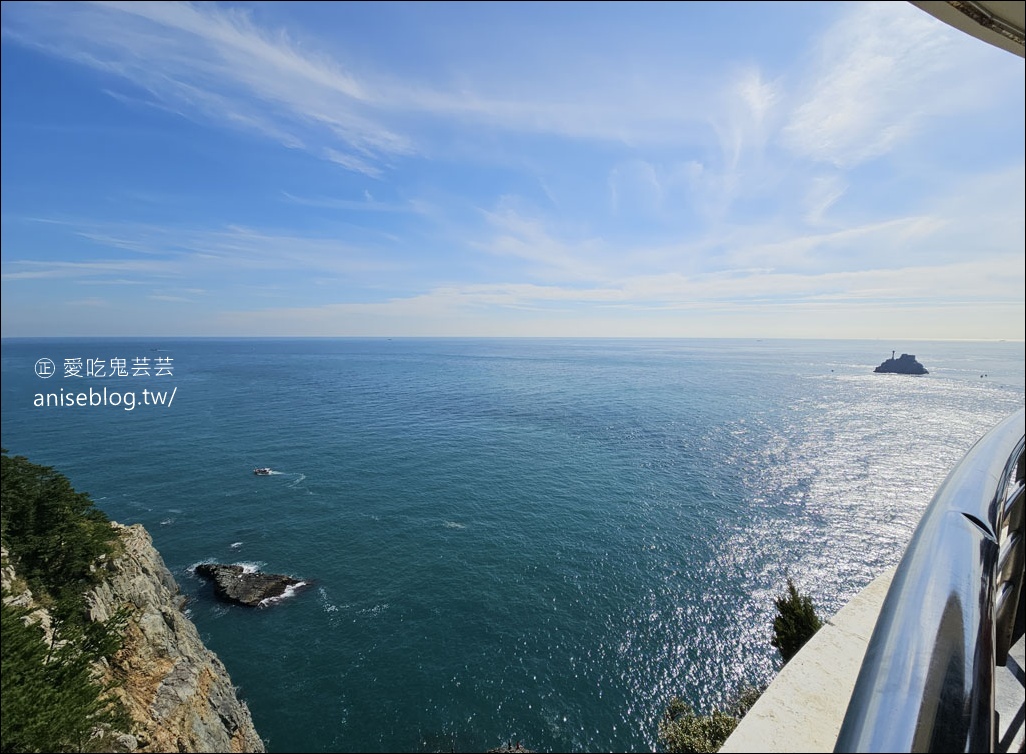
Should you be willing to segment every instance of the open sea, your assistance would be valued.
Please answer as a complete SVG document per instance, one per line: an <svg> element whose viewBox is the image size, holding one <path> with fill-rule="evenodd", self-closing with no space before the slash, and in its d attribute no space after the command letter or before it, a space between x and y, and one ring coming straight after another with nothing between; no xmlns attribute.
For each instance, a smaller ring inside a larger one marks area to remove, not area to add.
<svg viewBox="0 0 1026 754"><path fill-rule="evenodd" d="M9 452L58 469L115 521L144 524L189 600L188 611L208 646L224 661L270 751L478 751L516 742L538 751L646 751L657 747L657 720L672 695L682 696L703 712L727 702L741 685L771 680L781 664L770 642L774 604L790 574L826 618L899 558L934 491L975 440L1024 404L1024 343L734 340L395 339L3 340L2 350L2 444ZM227 607L189 568L205 560L249 564L309 581L297 594L263 608ZM931 373L920 378L872 373L893 350L915 354ZM38 360L51 359L53 377L36 376Z"/></svg>

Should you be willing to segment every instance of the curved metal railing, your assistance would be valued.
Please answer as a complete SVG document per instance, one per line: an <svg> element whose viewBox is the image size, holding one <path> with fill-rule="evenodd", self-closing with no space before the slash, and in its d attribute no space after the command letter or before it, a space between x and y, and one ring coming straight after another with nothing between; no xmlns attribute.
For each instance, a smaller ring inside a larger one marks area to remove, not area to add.
<svg viewBox="0 0 1026 754"><path fill-rule="evenodd" d="M997 726L994 693L996 668L1004 665L1010 647L1022 636L1024 616L1023 568L1024 477L1026 473L1024 410L1020 410L992 429L972 447L939 488L921 520L896 571L868 646L834 752L994 752Z"/></svg>

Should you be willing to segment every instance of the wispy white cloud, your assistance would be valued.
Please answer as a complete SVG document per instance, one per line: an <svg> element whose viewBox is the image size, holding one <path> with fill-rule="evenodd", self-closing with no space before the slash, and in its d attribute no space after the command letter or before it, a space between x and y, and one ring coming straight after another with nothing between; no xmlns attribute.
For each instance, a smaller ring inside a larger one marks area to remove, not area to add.
<svg viewBox="0 0 1026 754"><path fill-rule="evenodd" d="M837 174L812 176L809 180L803 200L805 212L803 219L808 226L819 226L825 224L828 211L844 194L848 187L846 182Z"/></svg>
<svg viewBox="0 0 1026 754"><path fill-rule="evenodd" d="M781 102L785 92L785 81L768 81L764 72L753 64L728 72L716 97L707 102L704 117L717 140L717 151L706 150L682 170L677 170L678 175L686 179L682 184L689 187L688 199L692 207L708 221L718 223L728 217L733 204L744 195L758 195L773 189L771 184L780 179L767 169L765 154L767 145L779 127Z"/></svg>
<svg viewBox="0 0 1026 754"><path fill-rule="evenodd" d="M0 279L7 281L42 279L58 279L81 278L100 275L117 274L131 274L147 277L166 277L178 274L179 270L173 263L157 260L96 260L85 262L25 260L12 260L4 263L6 267L15 269L2 273Z"/></svg>
<svg viewBox="0 0 1026 754"><path fill-rule="evenodd" d="M794 95L792 112L781 134L782 141L794 153L846 169L886 153L912 138L930 117L963 109L969 98L980 96L964 83L972 77L953 75L959 66L977 71L982 81L988 72L979 63L980 51L956 44L958 33L913 7L887 2L857 3L822 37L810 63L808 82Z"/></svg>
<svg viewBox="0 0 1026 754"><path fill-rule="evenodd" d="M299 205L330 209L352 210L356 212L389 213L413 213L417 211L413 203L398 204L377 201L365 190L362 200L343 199L324 197L314 197L298 196L284 191L280 193L288 202Z"/></svg>
<svg viewBox="0 0 1026 754"><path fill-rule="evenodd" d="M341 335L352 334L390 335L395 334L604 336L753 336L767 334L792 337L876 337L883 327L891 332L898 323L928 337L979 337L981 324L996 311L1003 314L1002 326L988 330L991 337L1021 337L1022 291L1008 275L1024 274L1022 258L1013 256L957 265L817 275L782 275L763 272L711 275L694 278L673 274L629 279L610 287L582 288L515 283L441 286L417 295L372 302L348 302L315 306L222 312L217 321L229 331L250 327L260 333ZM939 305L934 293L938 285L951 292L946 305ZM961 312L957 325L942 316L945 307ZM759 323L774 322L764 334Z"/></svg>
<svg viewBox="0 0 1026 754"><path fill-rule="evenodd" d="M194 303L195 299L183 296L167 294L151 294L147 297L151 300L175 303Z"/></svg>
<svg viewBox="0 0 1026 754"><path fill-rule="evenodd" d="M613 167L609 174L610 202L612 213L617 214L624 211L638 210L642 214L651 215L661 211L664 201L664 189L655 166L644 160L632 160L623 162Z"/></svg>
<svg viewBox="0 0 1026 754"><path fill-rule="evenodd" d="M746 153L760 153L765 144L772 121L773 111L781 97L779 90L780 85L765 81L762 72L755 67L748 67L738 73L727 89L724 111L725 120L717 124L728 172L738 170Z"/></svg>
<svg viewBox="0 0 1026 754"><path fill-rule="evenodd" d="M556 278L562 280L596 280L605 276L605 269L597 254L603 251L603 247L598 239L575 240L570 242L559 239L548 230L543 219L526 214L519 209L513 197L505 197L494 210L481 212L488 223L491 234L488 239L473 244L479 249L498 256L509 257L528 263L527 270L529 274L546 279Z"/></svg>
<svg viewBox="0 0 1026 754"><path fill-rule="evenodd" d="M92 297L84 299L77 299L66 302L67 305L74 307L106 308L111 306L111 302L109 300L97 297Z"/></svg>
<svg viewBox="0 0 1026 754"><path fill-rule="evenodd" d="M358 75L341 60L346 54L328 52L329 42L309 35L301 39L286 30L260 27L247 10L210 4L121 2L97 2L62 5L26 4L6 14L4 33L9 40L88 67L133 84L143 96L106 87L109 94L128 104L143 102L207 124L249 131L373 177L380 177L393 157L418 153L421 134L412 121L425 117L504 130L616 141L629 144L672 144L701 138L710 97L718 88L687 72L654 65L643 77L624 78L611 63L607 69L581 68L555 76L550 68L521 69L520 76L476 80L472 89L459 80L408 80L364 62ZM754 87L746 96L757 110L763 94ZM565 68L569 59L551 59L548 64Z"/></svg>
<svg viewBox="0 0 1026 754"><path fill-rule="evenodd" d="M4 33L9 39L124 79L149 95L148 103L206 123L252 131L276 140L289 147L314 149L317 143L337 146L317 149L316 154L352 168L334 155L344 155L342 148L364 155L362 164L413 151L408 139L392 131L379 119L369 117L363 110L376 104L369 90L329 56L307 52L284 31L272 32L259 28L245 10L220 7L212 4L103 2L62 5L31 5L6 15ZM132 96L118 91L115 96L128 101Z"/></svg>
<svg viewBox="0 0 1026 754"><path fill-rule="evenodd" d="M737 271L689 277L675 273L627 278L610 287L569 286L503 283L441 286L413 296L392 298L384 301L335 303L316 307L276 308L261 315L301 320L306 313L317 312L317 318L342 314L378 315L386 317L430 317L443 313L463 316L471 323L476 312L492 310L551 311L562 308L592 311L613 308L650 312L715 308L770 310L804 304L814 305L860 304L901 309L937 306L935 292L939 286L948 292L953 305L987 302L1021 306L1021 288L1013 278L1026 272L1022 257L1011 256L979 260L971 263L811 275L774 273L769 271Z"/></svg>
<svg viewBox="0 0 1026 754"><path fill-rule="evenodd" d="M131 274L143 277L194 277L202 279L211 274L223 275L225 271L232 271L239 279L250 273L273 270L345 274L394 271L398 266L396 262L376 257L373 252L330 237L303 236L295 233L281 233L239 226L229 226L218 229L197 229L129 223L91 224L75 231L75 235L88 239L106 252L121 250L142 256L117 259L95 259L87 261L5 258L2 278L9 281L45 278L86 278L111 274ZM61 224L74 225L66 221L57 221Z"/></svg>
<svg viewBox="0 0 1026 754"><path fill-rule="evenodd" d="M462 78L410 80L364 62L358 74L325 39L260 26L247 10L208 3L95 2L17 7L7 13L4 33L9 39L124 79L148 94L150 103L191 118L252 131L373 177L380 177L393 157L417 153L421 136L411 119L427 117L506 130L618 141L632 146L706 144L710 127L718 136L726 171L718 176L729 195L745 152L758 153L779 123L784 106L792 109L780 138L797 153L840 166L850 166L883 153L914 132L922 119L972 95L969 87L953 89L946 76L959 62L950 52L952 33L915 8L896 8L894 3L858 3L825 35L808 67L808 78L797 95L785 78L768 79L755 65L729 66L722 72L696 73L652 62L628 76L613 63L596 67L597 55L586 64L548 54L524 62L515 76L464 71ZM134 95L107 89L114 96L131 101ZM940 85L946 88L945 98L930 96Z"/></svg>
<svg viewBox="0 0 1026 754"><path fill-rule="evenodd" d="M599 231L583 237L578 228L506 196L494 210L483 213L489 224L477 247L497 255L522 260L535 281L550 284L590 282L608 283L641 274L659 275L670 272L691 275L769 270L775 273L819 274L853 272L958 263L982 257L1003 256L1022 246L1024 231L1020 207L1025 199L1022 165L1009 169L973 176L934 195L923 195L918 214L870 212L865 220L855 221L842 211L826 222L823 215L844 193L846 185L839 176L811 177L804 183L808 195L796 198L795 209L805 214L772 216L735 223L690 228L677 224L661 235L658 242L616 239ZM670 182L658 182L655 172L646 165L638 182L645 186L650 180L652 192L665 191Z"/></svg>
<svg viewBox="0 0 1026 754"><path fill-rule="evenodd" d="M380 178L384 172L379 168L373 165L365 160L350 154L345 154L335 149L330 148L326 148L322 151L326 159L348 170L366 175L372 178Z"/></svg>

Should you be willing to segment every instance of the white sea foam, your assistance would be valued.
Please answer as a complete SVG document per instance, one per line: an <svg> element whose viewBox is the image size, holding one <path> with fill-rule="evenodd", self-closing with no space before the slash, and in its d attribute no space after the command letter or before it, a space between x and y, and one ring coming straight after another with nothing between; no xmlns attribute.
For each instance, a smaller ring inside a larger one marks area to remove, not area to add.
<svg viewBox="0 0 1026 754"><path fill-rule="evenodd" d="M257 607L262 607L282 601L295 595L300 588L306 586L307 582L301 581L296 584L287 586L282 594L274 597L270 597L260 601Z"/></svg>
<svg viewBox="0 0 1026 754"><path fill-rule="evenodd" d="M339 611L340 607L330 602L328 596L326 589L323 586L318 588L318 592L322 600L323 608L324 612L331 613Z"/></svg>
<svg viewBox="0 0 1026 754"><path fill-rule="evenodd" d="M239 541L235 542L230 545L231 549L238 549L242 547L243 546L243 542Z"/></svg>
<svg viewBox="0 0 1026 754"><path fill-rule="evenodd" d="M233 565L242 567L244 573L255 573L260 571L267 564L264 562L248 562L240 561L232 564ZM187 567L187 571L192 574L195 574L196 569L199 565L208 564L213 564L219 562L216 558L207 558L196 562Z"/></svg>

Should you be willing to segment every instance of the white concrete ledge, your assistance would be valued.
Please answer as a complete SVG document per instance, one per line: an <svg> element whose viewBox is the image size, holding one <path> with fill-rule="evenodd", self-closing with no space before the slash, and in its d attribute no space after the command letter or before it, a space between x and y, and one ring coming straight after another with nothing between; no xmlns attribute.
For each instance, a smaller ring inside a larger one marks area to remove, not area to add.
<svg viewBox="0 0 1026 754"><path fill-rule="evenodd" d="M895 571L892 567L872 582L824 624L809 642L787 663L720 749L724 754L737 754L748 752L832 752L872 633Z"/></svg>

